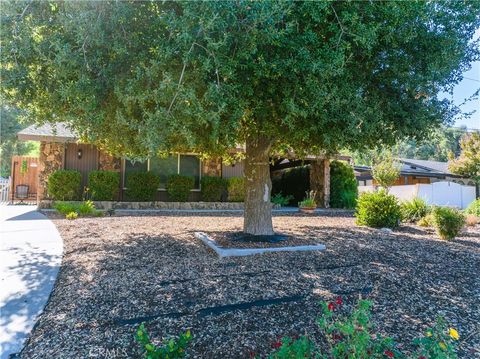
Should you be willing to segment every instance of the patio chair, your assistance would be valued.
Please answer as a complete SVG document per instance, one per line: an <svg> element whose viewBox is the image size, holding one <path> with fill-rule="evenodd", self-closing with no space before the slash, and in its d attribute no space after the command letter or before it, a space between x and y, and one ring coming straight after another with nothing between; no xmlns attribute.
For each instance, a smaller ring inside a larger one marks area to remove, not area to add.
<svg viewBox="0 0 480 359"><path fill-rule="evenodd" d="M21 185L17 185L15 191L15 198L20 200L20 203L24 203L23 201L28 199L29 197L29 187L28 185L20 184Z"/></svg>

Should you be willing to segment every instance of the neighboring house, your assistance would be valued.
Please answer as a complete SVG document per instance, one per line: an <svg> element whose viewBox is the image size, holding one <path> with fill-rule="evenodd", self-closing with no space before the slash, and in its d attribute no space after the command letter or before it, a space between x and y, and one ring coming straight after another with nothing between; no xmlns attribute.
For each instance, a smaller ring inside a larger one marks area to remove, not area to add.
<svg viewBox="0 0 480 359"><path fill-rule="evenodd" d="M401 158L397 159L401 166L401 173L394 186L418 184L429 184L441 181L448 181L457 183L462 185L475 186L475 182L471 179L456 175L449 171L447 162L424 160L408 159ZM354 168L357 180L360 186L366 186L373 185L374 183L371 172L371 168L367 166L354 166Z"/></svg>
<svg viewBox="0 0 480 359"><path fill-rule="evenodd" d="M244 168L243 162L232 164L224 163L221 158L202 160L197 155L189 153L173 154L167 158L153 157L144 162L132 162L127 159L114 157L93 145L80 143L76 135L64 124L59 123L54 125L31 126L19 132L17 136L21 140L40 141L40 153L38 171L38 178L37 201L48 199L47 187L48 177L52 172L61 169L67 169L78 170L82 175L82 186L88 186L88 174L94 170L106 170L120 172L121 178L120 199L124 198L124 192L128 185L128 174L137 171L151 171L160 176L161 183L157 196L157 201L167 201L168 197L165 188L167 177L172 174L181 174L195 177L195 189L192 190L189 201L201 201L201 176L214 176L226 178L235 177L242 177ZM314 169L315 176L311 176L310 186L316 190L322 200L321 206L329 202L329 189L330 181L329 160L322 157L310 156L301 163L309 163ZM284 158L275 159L276 164L289 162ZM291 160L289 166L295 166L298 160ZM241 147L236 151L244 151Z"/></svg>

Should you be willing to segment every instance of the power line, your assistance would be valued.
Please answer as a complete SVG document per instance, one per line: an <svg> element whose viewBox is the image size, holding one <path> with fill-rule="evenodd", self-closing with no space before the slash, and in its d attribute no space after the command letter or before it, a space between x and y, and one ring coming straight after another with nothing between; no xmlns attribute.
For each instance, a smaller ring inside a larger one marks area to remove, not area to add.
<svg viewBox="0 0 480 359"><path fill-rule="evenodd" d="M475 79L467 77L462 77L465 79L471 80L476 82L480 82L480 80Z"/></svg>

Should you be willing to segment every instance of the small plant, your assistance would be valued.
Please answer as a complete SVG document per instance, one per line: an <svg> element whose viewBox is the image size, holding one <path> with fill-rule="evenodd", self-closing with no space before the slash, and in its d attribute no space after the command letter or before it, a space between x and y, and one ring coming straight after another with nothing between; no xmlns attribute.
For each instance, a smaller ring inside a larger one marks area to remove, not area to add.
<svg viewBox="0 0 480 359"><path fill-rule="evenodd" d="M23 175L27 173L28 169L28 165L27 160L23 159L21 164L20 173Z"/></svg>
<svg viewBox="0 0 480 359"><path fill-rule="evenodd" d="M83 202L82 202L78 207L77 211L79 215L84 216L95 214L93 213L96 212L94 203L90 200L88 200Z"/></svg>
<svg viewBox="0 0 480 359"><path fill-rule="evenodd" d="M89 189L91 193L91 199L98 201L111 201L116 199L118 194L120 183L120 173L113 171L91 171L88 177L89 185Z"/></svg>
<svg viewBox="0 0 480 359"><path fill-rule="evenodd" d="M77 212L78 208L78 205L70 202L55 202L53 205L54 209L55 209L61 214L65 215L65 216L72 212Z"/></svg>
<svg viewBox="0 0 480 359"><path fill-rule="evenodd" d="M231 202L243 202L245 197L245 181L243 177L232 177L227 179L227 183L228 201Z"/></svg>
<svg viewBox="0 0 480 359"><path fill-rule="evenodd" d="M424 337L414 340L414 343L418 348L414 357L419 358L430 358L441 359L439 358L452 359L457 358L456 349L456 344L460 337L457 331L453 328L449 328L443 318L439 317L433 327L427 330Z"/></svg>
<svg viewBox="0 0 480 359"><path fill-rule="evenodd" d="M314 346L312 342L305 336L303 336L298 339L293 339L286 337L282 338L281 341L275 343L271 345L277 349L269 356L269 359L289 359L304 358L308 358L312 357Z"/></svg>
<svg viewBox="0 0 480 359"><path fill-rule="evenodd" d="M225 194L227 190L227 181L220 177L203 176L201 182L202 200L208 202L217 202L221 201Z"/></svg>
<svg viewBox="0 0 480 359"><path fill-rule="evenodd" d="M456 209L447 207L435 207L432 212L433 221L433 225L435 228L437 233L441 239L448 240L452 240L458 235L465 224L465 217L463 213Z"/></svg>
<svg viewBox="0 0 480 359"><path fill-rule="evenodd" d="M297 205L301 208L316 208L317 205L315 199L316 195L316 191L311 190L306 192L306 197Z"/></svg>
<svg viewBox="0 0 480 359"><path fill-rule="evenodd" d="M478 198L470 204L465 211L466 214L475 215L473 216L480 217L480 198Z"/></svg>
<svg viewBox="0 0 480 359"><path fill-rule="evenodd" d="M106 212L110 217L114 215L115 213L115 209L111 208L106 211Z"/></svg>
<svg viewBox="0 0 480 359"><path fill-rule="evenodd" d="M168 195L170 200L178 202L185 202L189 199L190 192L194 187L195 182L194 177L180 175L176 174L168 176L166 187Z"/></svg>
<svg viewBox="0 0 480 359"><path fill-rule="evenodd" d="M391 187L400 176L400 168L399 164L395 162L392 156L389 154L380 157L374 160L372 167L372 176L375 182L380 186L387 190Z"/></svg>
<svg viewBox="0 0 480 359"><path fill-rule="evenodd" d="M127 175L127 184L126 195L129 200L134 201L154 201L160 184L160 177L151 172L134 172Z"/></svg>
<svg viewBox="0 0 480 359"><path fill-rule="evenodd" d="M170 359L183 358L188 344L192 339L190 329L180 335L178 339L173 339L166 340L160 345L153 344L143 322L137 330L135 337L136 341L141 345L144 351L143 356L144 358L153 359Z"/></svg>
<svg viewBox="0 0 480 359"><path fill-rule="evenodd" d="M423 227L432 227L433 225L433 217L431 213L429 214L428 214L417 221L417 225Z"/></svg>
<svg viewBox="0 0 480 359"><path fill-rule="evenodd" d="M76 200L80 198L81 193L81 172L74 170L57 170L51 174L48 178L48 192L49 196L55 200L59 200L63 201L68 200Z"/></svg>
<svg viewBox="0 0 480 359"><path fill-rule="evenodd" d="M414 223L418 221L422 218L426 216L428 212L428 206L425 201L420 198L415 198L410 201L405 201L400 204L400 206L402 221L412 223Z"/></svg>
<svg viewBox="0 0 480 359"><path fill-rule="evenodd" d="M78 218L78 214L79 213L71 211L73 212L71 212L67 213L65 218L68 220L74 220Z"/></svg>
<svg viewBox="0 0 480 359"><path fill-rule="evenodd" d="M387 193L385 190L381 189L376 192L365 192L360 195L358 199L355 215L357 224L375 228L387 227L388 228L393 228L398 226L400 221L400 207L396 197Z"/></svg>
<svg viewBox="0 0 480 359"><path fill-rule="evenodd" d="M292 195L282 196L284 195L280 192L271 197L271 202L276 205L281 206L287 206L294 197Z"/></svg>

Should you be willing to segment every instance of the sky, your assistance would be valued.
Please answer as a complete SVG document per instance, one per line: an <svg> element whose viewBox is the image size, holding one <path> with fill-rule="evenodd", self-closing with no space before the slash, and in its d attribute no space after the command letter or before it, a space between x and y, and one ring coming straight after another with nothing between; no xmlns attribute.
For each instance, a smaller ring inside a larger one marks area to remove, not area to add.
<svg viewBox="0 0 480 359"><path fill-rule="evenodd" d="M471 69L463 74L464 78L454 89L453 96L444 92L438 96L441 98L447 98L453 100L456 105L460 105L462 103L480 88L480 61L476 61L471 64L472 65ZM461 108L463 112L470 112L476 110L476 112L467 119L458 119L453 126L461 126L463 125L470 129L480 129L480 99L477 99L464 104ZM480 38L480 29L476 31L474 38Z"/></svg>

